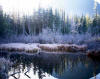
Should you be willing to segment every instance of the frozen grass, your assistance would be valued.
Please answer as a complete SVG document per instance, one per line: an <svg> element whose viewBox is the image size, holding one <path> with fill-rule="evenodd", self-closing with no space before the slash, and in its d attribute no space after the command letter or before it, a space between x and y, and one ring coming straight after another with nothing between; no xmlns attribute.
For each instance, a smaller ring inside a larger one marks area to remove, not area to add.
<svg viewBox="0 0 100 79"><path fill-rule="evenodd" d="M48 29L44 29L43 32L38 35L26 35L28 36L24 35L17 35L19 36L14 35L10 37L6 37L6 39L2 40L4 39L0 40L3 41L0 43L4 42L13 43L11 42L16 43L14 42L20 43L18 42L25 43L39 43L46 44L44 43L49 44L47 43L51 44L52 42L52 44L57 43L64 44L68 43L67 44L71 43L69 44L77 44L84 43L86 41L91 40L96 38L97 36L96 37L92 37L91 34L88 33L84 34L74 34L72 33L68 34L64 34L64 35L59 32L55 32L57 31L53 32Z"/></svg>
<svg viewBox="0 0 100 79"><path fill-rule="evenodd" d="M87 47L86 45L82 45L68 44L45 44L31 43L26 44L24 43L10 43L6 44L1 44L0 47L1 50L12 51L17 51L22 52L22 51L34 53L34 52L43 51L56 52L60 52L58 51L63 52L74 52L81 51L85 51Z"/></svg>
<svg viewBox="0 0 100 79"><path fill-rule="evenodd" d="M54 52L54 51L59 52L59 51L62 52L73 52L84 51L88 48L87 47L86 45L82 45L68 44L39 44L38 47L42 49L41 50L47 51L51 52L49 51Z"/></svg>
<svg viewBox="0 0 100 79"><path fill-rule="evenodd" d="M31 36L33 35L24 36L26 35L12 36L8 38L7 37L5 41L2 42L6 42L10 43L14 42L15 44L15 42L20 43L18 42L25 43L36 43L49 44L47 43L52 44L56 43L65 44L67 43L72 44L77 44L84 43L86 41L91 40L97 38L95 37L90 36L92 35L86 34L82 35L78 34L70 34L64 35L52 33L53 34L42 34L35 36L36 35Z"/></svg>
<svg viewBox="0 0 100 79"><path fill-rule="evenodd" d="M28 43L30 44L18 43L9 43L7 44L1 44L0 47L1 50L11 51L15 51L24 52L22 51L33 53L37 52L41 49L38 48L36 43L34 44Z"/></svg>
<svg viewBox="0 0 100 79"><path fill-rule="evenodd" d="M3 38L0 42L3 44L0 45L0 49L3 50L13 51L17 51L22 52L20 51L31 52L37 52L41 50L42 48L42 50L53 51L69 51L67 52L71 51L69 52L78 51L82 51L86 50L87 47L82 45L89 43L87 42L89 42L97 40L100 40L100 36L96 36L92 37L91 34L88 33L84 34L66 34L64 35L60 33L55 31L56 32L51 32L50 29L44 29L42 33L38 35L17 35L19 36L14 35L10 37L5 37L7 38L3 40ZM9 43L4 45L5 44L2 43ZM43 45L44 44L46 45Z"/></svg>

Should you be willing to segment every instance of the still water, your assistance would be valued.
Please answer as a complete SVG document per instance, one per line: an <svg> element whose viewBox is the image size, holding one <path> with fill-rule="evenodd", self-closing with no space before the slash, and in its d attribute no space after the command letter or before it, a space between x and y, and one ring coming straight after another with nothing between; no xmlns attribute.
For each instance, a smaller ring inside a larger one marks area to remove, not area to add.
<svg viewBox="0 0 100 79"><path fill-rule="evenodd" d="M8 70L9 79L88 79L98 74L99 72L100 74L100 65L99 61L94 60L89 58L82 54L57 54L51 53L53 54L48 53L44 53L42 52L38 54L29 55L22 53L24 54L16 53L2 53L4 52L0 53L0 57L2 57L6 58L12 62L13 62L13 64L10 69L11 70Z"/></svg>

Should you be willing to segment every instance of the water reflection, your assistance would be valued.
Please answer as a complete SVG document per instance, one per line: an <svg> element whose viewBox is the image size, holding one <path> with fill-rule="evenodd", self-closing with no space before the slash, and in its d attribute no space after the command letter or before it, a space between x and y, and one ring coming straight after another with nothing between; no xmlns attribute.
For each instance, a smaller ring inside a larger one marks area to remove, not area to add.
<svg viewBox="0 0 100 79"><path fill-rule="evenodd" d="M10 54L12 53L2 53L4 52L0 53L0 57L4 57L8 59L14 63L12 67L11 68L8 73L9 75L9 79L87 79L92 78L90 77L97 75L95 74L100 73L100 67L99 69L100 63L98 61L92 60L88 58L84 55L78 54L56 54L44 53L42 52L38 54L30 55L14 53Z"/></svg>

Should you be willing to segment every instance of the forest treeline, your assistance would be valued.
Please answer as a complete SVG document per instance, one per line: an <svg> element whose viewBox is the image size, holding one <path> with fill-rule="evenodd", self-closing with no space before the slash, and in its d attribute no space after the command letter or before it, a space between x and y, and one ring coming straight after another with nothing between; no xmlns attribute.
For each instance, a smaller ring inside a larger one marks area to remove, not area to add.
<svg viewBox="0 0 100 79"><path fill-rule="evenodd" d="M0 37L2 37L14 35L37 35L41 33L42 33L43 29L48 29L52 32L57 32L63 34L71 34L71 33L75 34L79 33L77 34L84 34L88 32L89 33L92 35L99 35L100 33L100 15L96 13L95 14L95 15L91 17L87 15L85 16L86 15L79 16L75 15L77 16L72 16L66 15L64 11L59 11L57 10L53 11L52 8L48 9L39 8L38 11L35 11L32 16L31 14L30 16L25 15L22 17L20 17L18 13L17 15L13 14L12 16L10 15L4 14L2 8L0 10Z"/></svg>

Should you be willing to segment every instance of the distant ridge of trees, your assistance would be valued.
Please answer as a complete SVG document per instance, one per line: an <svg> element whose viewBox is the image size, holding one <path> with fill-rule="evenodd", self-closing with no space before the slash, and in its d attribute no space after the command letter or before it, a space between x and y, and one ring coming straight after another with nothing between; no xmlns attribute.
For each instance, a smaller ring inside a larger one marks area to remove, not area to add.
<svg viewBox="0 0 100 79"><path fill-rule="evenodd" d="M81 15L83 16L75 16L71 17L68 15L66 16L64 11L60 13L58 10L55 10L55 14L52 9L52 8L45 10L43 8L39 8L38 11L34 12L33 15L29 16L25 15L23 17L19 17L19 15L15 16L11 16L4 14L3 15L3 11L1 7L0 10L0 37L2 37L14 35L22 35L20 34L27 35L37 35L41 33L42 33L43 29L49 29L53 32L58 32L62 34L68 34L73 33L78 34L76 33L80 34L84 34L88 32L89 33L93 35L99 35L100 33L100 15L96 13L97 14L92 17Z"/></svg>

